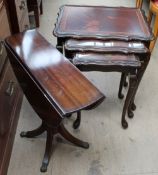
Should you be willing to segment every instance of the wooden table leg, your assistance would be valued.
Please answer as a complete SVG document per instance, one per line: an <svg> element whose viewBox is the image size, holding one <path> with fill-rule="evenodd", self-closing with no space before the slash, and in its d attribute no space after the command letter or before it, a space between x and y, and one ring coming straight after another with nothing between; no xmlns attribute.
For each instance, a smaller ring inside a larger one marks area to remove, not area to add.
<svg viewBox="0 0 158 175"><path fill-rule="evenodd" d="M57 43L56 47L59 51L59 52L63 53L63 43L62 39L58 38L57 39Z"/></svg>
<svg viewBox="0 0 158 175"><path fill-rule="evenodd" d="M52 131L54 130L51 128L47 128L47 133L46 146L44 156L40 170L42 171L40 172L46 172L47 170L47 166L48 166L52 151L53 136L57 133Z"/></svg>
<svg viewBox="0 0 158 175"><path fill-rule="evenodd" d="M89 148L89 144L86 142L80 140L71 135L66 129L63 124L61 124L58 129L58 132L67 140L77 146L84 148L87 148L85 149Z"/></svg>
<svg viewBox="0 0 158 175"><path fill-rule="evenodd" d="M134 104L135 96L137 92L137 90L141 81L142 78L144 74L150 60L150 54L149 54L145 57L147 58L143 61L145 62L142 62L142 65L140 69L138 69L137 78L137 82L133 95L130 103L128 109L128 116L129 118L133 118L134 115L133 112L136 108L136 105Z"/></svg>
<svg viewBox="0 0 158 175"><path fill-rule="evenodd" d="M42 122L41 126L34 130L25 132L26 131L21 132L20 135L22 137L32 138L40 135L45 131L46 131L45 127L44 126L43 122Z"/></svg>
<svg viewBox="0 0 158 175"><path fill-rule="evenodd" d="M119 99L123 99L124 97L123 93L122 92L123 87L125 84L126 82L127 84L126 79L126 75L127 74L123 73L122 72L121 77L119 88L118 97Z"/></svg>
<svg viewBox="0 0 158 175"><path fill-rule="evenodd" d="M132 98L135 91L134 92L137 82L137 76L135 75L131 75L130 73L129 84L129 88L126 98L123 109L122 115L122 119L121 123L122 121L122 126L124 129L128 128L128 124L125 118L126 114L127 111L130 104Z"/></svg>
<svg viewBox="0 0 158 175"><path fill-rule="evenodd" d="M47 169L51 155L52 151L52 147L53 139L54 135L58 133L62 136L67 140L73 144L80 147L85 148L89 148L89 144L86 142L80 140L71 135L64 126L65 125L61 124L55 128L51 127L45 123L43 122L42 121L42 125L38 128L34 130L25 132L21 132L21 137L25 137L30 138L35 137L41 134L45 131L47 132L47 135L46 144L44 156L40 170L42 171L40 172L46 172L47 170Z"/></svg>

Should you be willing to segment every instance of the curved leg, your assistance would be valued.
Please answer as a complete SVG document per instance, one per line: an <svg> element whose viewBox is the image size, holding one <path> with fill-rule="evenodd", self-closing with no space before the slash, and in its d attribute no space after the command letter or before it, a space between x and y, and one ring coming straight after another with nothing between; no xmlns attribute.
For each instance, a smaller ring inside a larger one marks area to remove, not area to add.
<svg viewBox="0 0 158 175"><path fill-rule="evenodd" d="M136 110L136 106L134 102L130 102L128 109L128 116L129 118L133 118L134 116L133 110L134 112ZM132 99L131 101L133 101Z"/></svg>
<svg viewBox="0 0 158 175"><path fill-rule="evenodd" d="M134 116L134 114L132 110L131 105L129 105L128 110L128 116L129 118L133 118Z"/></svg>
<svg viewBox="0 0 158 175"><path fill-rule="evenodd" d="M125 118L126 113L130 103L133 96L137 80L136 77L136 75L130 75L129 85L129 89L126 97L125 103L123 108L122 117L122 122L121 120L122 124L122 126L125 130L128 126L128 124Z"/></svg>
<svg viewBox="0 0 158 175"><path fill-rule="evenodd" d="M129 112L128 112L131 117L132 114L131 113L132 109L134 111L136 109L136 105L134 103L135 96L140 83L146 69L150 60L150 54L144 57L147 57L144 59L144 63L143 61L140 69L138 69L137 77L137 81L133 95L131 101L129 105L129 110L128 108Z"/></svg>
<svg viewBox="0 0 158 175"><path fill-rule="evenodd" d="M74 144L77 146L84 148L89 148L89 144L86 142L84 142L76 138L69 133L66 129L63 124L61 124L58 129L58 131L65 139Z"/></svg>
<svg viewBox="0 0 158 175"><path fill-rule="evenodd" d="M129 118L133 118L134 116L133 110L134 112L136 110L136 106L133 101L131 104L131 101L128 108L128 116ZM134 100L130 100L132 101Z"/></svg>
<svg viewBox="0 0 158 175"><path fill-rule="evenodd" d="M41 134L46 130L42 122L41 126L34 130L25 132L24 131L20 133L21 138L22 137L25 137L30 138L35 137Z"/></svg>
<svg viewBox="0 0 158 175"><path fill-rule="evenodd" d="M121 77L119 88L118 97L119 99L123 99L124 98L124 94L123 96L122 91L124 83L124 82L126 76L124 72L123 74L122 72Z"/></svg>
<svg viewBox="0 0 158 175"><path fill-rule="evenodd" d="M47 170L47 166L48 166L51 155L52 149L52 145L54 133L53 134L52 128L47 128L47 136L46 145L44 157L43 159L41 169L40 167L41 172L46 172Z"/></svg>
<svg viewBox="0 0 158 175"><path fill-rule="evenodd" d="M73 124L73 128L76 129L80 126L81 118L81 111L78 111L77 114L77 119L75 120Z"/></svg>

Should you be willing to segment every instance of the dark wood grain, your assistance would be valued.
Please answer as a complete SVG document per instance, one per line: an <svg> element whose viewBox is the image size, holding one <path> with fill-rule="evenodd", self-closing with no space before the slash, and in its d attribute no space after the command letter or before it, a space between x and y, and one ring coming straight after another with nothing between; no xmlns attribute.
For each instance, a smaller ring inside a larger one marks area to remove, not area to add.
<svg viewBox="0 0 158 175"><path fill-rule="evenodd" d="M19 64L22 64L28 73L34 80L38 85L43 92L50 101L50 103L54 106L61 116L83 109L93 104L96 100L100 100L103 96L103 94L99 92L97 88L93 86L91 82L86 79L79 71L75 66L74 66L53 47L44 39L41 35L34 31L29 31L22 34L16 35L7 39L6 42L8 46L12 45L12 48L16 55L18 59Z"/></svg>
<svg viewBox="0 0 158 175"><path fill-rule="evenodd" d="M77 38L91 38L110 39L108 38L123 40L143 40L147 41L152 40L153 36L151 31L147 24L145 16L140 9L134 8L115 7L93 6L66 5L60 8L60 10L54 31L54 35L60 38L66 37Z"/></svg>
<svg viewBox="0 0 158 175"><path fill-rule="evenodd" d="M52 150L52 146L53 136L58 133L59 133L66 139L70 142L76 145L84 148L88 148L89 144L78 139L72 136L66 129L62 123L63 119L66 115L70 115L71 113L85 109L90 109L95 107L100 104L104 100L104 96L91 82L87 80L77 68L72 64L57 50L50 44L35 30L31 30L10 37L5 40L5 44L7 49L8 56L16 76L22 88L25 95L35 111L42 120L42 125L38 128L32 131L24 132L20 133L22 137L34 137L39 135L45 131L47 132L47 138L45 152L41 168L41 172L46 172Z"/></svg>

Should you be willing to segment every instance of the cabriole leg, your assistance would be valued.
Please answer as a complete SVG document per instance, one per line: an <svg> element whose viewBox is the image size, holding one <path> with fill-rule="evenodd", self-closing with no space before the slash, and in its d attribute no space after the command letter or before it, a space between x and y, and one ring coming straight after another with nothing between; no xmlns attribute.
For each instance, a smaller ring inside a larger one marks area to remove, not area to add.
<svg viewBox="0 0 158 175"><path fill-rule="evenodd" d="M41 126L34 130L25 132L26 131L21 132L20 135L21 137L25 137L30 138L35 137L40 135L46 130L42 122Z"/></svg>
<svg viewBox="0 0 158 175"><path fill-rule="evenodd" d="M126 75L127 74L123 73L122 72L121 77L119 88L118 97L119 99L123 99L124 98L124 94L123 96L122 91L126 77Z"/></svg>
<svg viewBox="0 0 158 175"><path fill-rule="evenodd" d="M130 103L133 96L137 80L137 79L136 75L130 75L129 84L129 88L126 98L123 109L122 116L122 126L125 130L128 126L128 124L125 118L126 113Z"/></svg>
<svg viewBox="0 0 158 175"><path fill-rule="evenodd" d="M77 146L84 148L87 148L85 149L89 148L89 144L86 142L80 140L71 135L66 129L63 124L61 124L58 129L58 131L61 135L62 136L67 140Z"/></svg>

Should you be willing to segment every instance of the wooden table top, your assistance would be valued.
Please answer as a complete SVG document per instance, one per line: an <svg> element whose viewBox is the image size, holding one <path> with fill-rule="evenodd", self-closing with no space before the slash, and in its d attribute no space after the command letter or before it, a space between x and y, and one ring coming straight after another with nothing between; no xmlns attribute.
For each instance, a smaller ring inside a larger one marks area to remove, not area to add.
<svg viewBox="0 0 158 175"><path fill-rule="evenodd" d="M13 52L16 57L16 61L20 63L23 68L32 79L32 83L35 83L38 88L42 91L45 96L52 105L62 116L79 110L88 108L95 103L104 100L104 95L85 77L82 74L76 67L55 48L44 39L38 32L34 30L30 30L20 34L14 35L6 39L6 44L9 49Z"/></svg>
<svg viewBox="0 0 158 175"><path fill-rule="evenodd" d="M148 41L152 40L153 36L151 30L148 25L145 17L143 12L139 8L116 7L94 6L88 6L70 5L66 5L61 7L59 13L55 27L54 31L54 35L57 37L86 38L92 38L111 39L128 40L126 41L133 40L137 40Z"/></svg>
<svg viewBox="0 0 158 175"><path fill-rule="evenodd" d="M127 53L125 54L134 53L148 53L149 51L143 43L143 42L130 41L130 42L114 40L110 40L104 41L105 40L87 39L68 39L65 43L65 45L64 46L67 51L75 51L73 52L80 51L80 52L87 51L105 53Z"/></svg>

